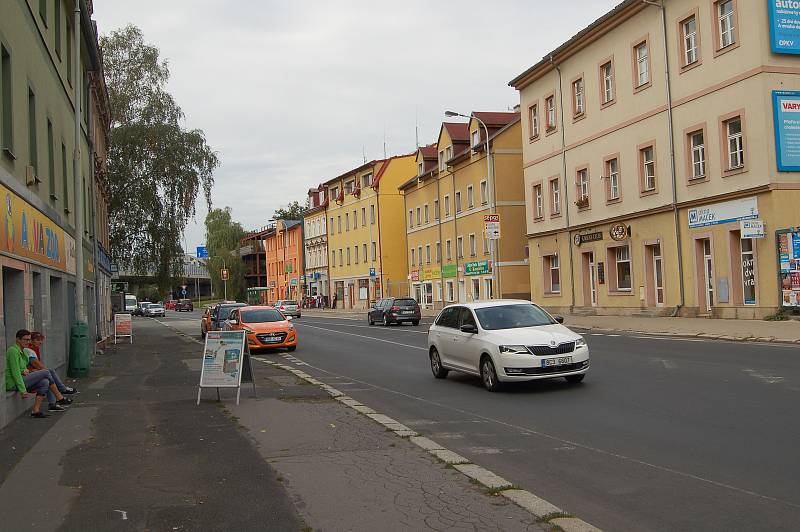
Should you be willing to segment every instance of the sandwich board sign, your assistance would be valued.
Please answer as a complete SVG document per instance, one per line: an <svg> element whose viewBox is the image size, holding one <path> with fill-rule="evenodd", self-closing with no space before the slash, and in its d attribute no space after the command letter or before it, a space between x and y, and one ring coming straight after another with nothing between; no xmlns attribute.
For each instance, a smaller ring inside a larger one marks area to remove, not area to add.
<svg viewBox="0 0 800 532"><path fill-rule="evenodd" d="M129 337L132 345L132 315L129 313L114 313L114 343L117 344L117 338Z"/></svg>
<svg viewBox="0 0 800 532"><path fill-rule="evenodd" d="M252 369L249 356L246 357L245 348L246 340L244 331L209 331L206 336L201 367L200 383L198 388L197 403L199 405L201 394L203 388L217 388L217 394L219 400L219 388L237 388L237 394L236 401L239 405L243 368L245 361L252 376ZM253 380L254 392L255 385Z"/></svg>

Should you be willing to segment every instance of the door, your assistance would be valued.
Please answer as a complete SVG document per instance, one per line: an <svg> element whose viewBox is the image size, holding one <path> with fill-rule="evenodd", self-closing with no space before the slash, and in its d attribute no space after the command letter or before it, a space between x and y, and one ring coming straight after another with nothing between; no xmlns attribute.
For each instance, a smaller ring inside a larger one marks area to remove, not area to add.
<svg viewBox="0 0 800 532"><path fill-rule="evenodd" d="M596 266L593 253L588 253L589 265L589 274L590 296L590 300L592 308L597 306L597 285L596 270Z"/></svg>
<svg viewBox="0 0 800 532"><path fill-rule="evenodd" d="M442 363L449 367L453 367L453 347L455 334L457 330L459 319L459 307L450 307L443 310L436 322L436 327L432 329L433 339L439 353Z"/></svg>
<svg viewBox="0 0 800 532"><path fill-rule="evenodd" d="M466 300L466 285L464 280L463 279L458 281L458 290L459 297L458 301L461 302L465 302Z"/></svg>
<svg viewBox="0 0 800 532"><path fill-rule="evenodd" d="M714 304L714 286L713 265L710 239L703 239L702 243L703 251L703 264L704 282L706 306L706 310L710 312Z"/></svg>
<svg viewBox="0 0 800 532"><path fill-rule="evenodd" d="M459 313L459 318L458 325L454 332L453 350L452 357L455 364L471 372L479 372L478 366L480 351L476 333L467 333L460 330L461 325L472 325L477 327L476 322L471 310L465 307L461 307Z"/></svg>
<svg viewBox="0 0 800 532"><path fill-rule="evenodd" d="M369 313L369 319L372 321L379 321L380 310L383 300L381 299L376 302L374 307L370 309Z"/></svg>
<svg viewBox="0 0 800 532"><path fill-rule="evenodd" d="M354 306L354 285L349 283L348 287L348 291L349 299L347 308L352 309Z"/></svg>
<svg viewBox="0 0 800 532"><path fill-rule="evenodd" d="M474 278L472 280L472 295L473 301L477 301L480 300L480 279Z"/></svg>
<svg viewBox="0 0 800 532"><path fill-rule="evenodd" d="M663 262L660 244L657 244L652 247L653 282L654 290L654 299L657 307L664 307L664 295L663 272Z"/></svg>
<svg viewBox="0 0 800 532"><path fill-rule="evenodd" d="M433 284L427 281L424 285L424 303L426 307L432 307L433 303Z"/></svg>

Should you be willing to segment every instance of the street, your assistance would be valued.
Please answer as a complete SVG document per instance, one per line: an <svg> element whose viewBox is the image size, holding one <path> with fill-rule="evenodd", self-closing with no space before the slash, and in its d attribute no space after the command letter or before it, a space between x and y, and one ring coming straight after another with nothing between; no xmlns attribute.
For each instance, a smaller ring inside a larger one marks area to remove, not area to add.
<svg viewBox="0 0 800 532"><path fill-rule="evenodd" d="M294 321L300 333L300 347L290 356L284 352L265 355L300 365L304 371L369 406L392 417L524 488L605 530L790 530L800 517L800 463L796 451L800 430L794 410L800 390L800 350L793 346L667 338L639 335L587 334L593 366L583 385L569 385L562 379L509 386L502 394L486 393L478 378L452 373L445 381L434 380L427 361L426 326L369 327L365 320L305 316ZM168 313L164 322L199 339L199 314Z"/></svg>

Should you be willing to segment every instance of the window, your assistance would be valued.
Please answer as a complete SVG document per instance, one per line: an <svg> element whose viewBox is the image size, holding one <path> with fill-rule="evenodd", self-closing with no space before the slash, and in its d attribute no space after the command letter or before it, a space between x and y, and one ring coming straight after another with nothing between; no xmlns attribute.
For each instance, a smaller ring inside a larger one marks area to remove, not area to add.
<svg viewBox="0 0 800 532"><path fill-rule="evenodd" d="M12 82L11 59L9 50L0 42L0 97L2 100L0 103L1 120L0 127L1 133L0 137L0 149L4 150L8 154L13 153L12 86Z"/></svg>
<svg viewBox="0 0 800 532"><path fill-rule="evenodd" d="M361 222L362 228L364 225L365 227L367 223L366 220L366 207L362 207L361 212Z"/></svg>
<svg viewBox="0 0 800 532"><path fill-rule="evenodd" d="M340 247L339 252L339 265L340 267L343 266L343 251Z"/></svg>
<svg viewBox="0 0 800 532"><path fill-rule="evenodd" d="M742 131L742 125L741 118L736 117L725 122L725 127L727 138L728 170L732 170L744 167L744 153Z"/></svg>
<svg viewBox="0 0 800 532"><path fill-rule="evenodd" d="M628 291L632 289L630 250L629 246L621 246L615 248L616 282L616 286L617 290Z"/></svg>
<svg viewBox="0 0 800 532"><path fill-rule="evenodd" d="M450 199L449 195L445 195L444 197L444 201L445 217L449 217L450 215Z"/></svg>
<svg viewBox="0 0 800 532"><path fill-rule="evenodd" d="M358 226L358 221L357 210L353 210L352 214L353 224L353 229L355 230Z"/></svg>
<svg viewBox="0 0 800 532"><path fill-rule="evenodd" d="M435 200L434 201L434 220L438 221L440 218L440 213L439 200L437 199Z"/></svg>
<svg viewBox="0 0 800 532"><path fill-rule="evenodd" d="M338 201L339 195L338 193L339 191L338 187L332 187L331 192L331 194L335 201Z"/></svg>
<svg viewBox="0 0 800 532"><path fill-rule="evenodd" d="M338 233L342 234L342 220L341 215L338 215L337 218L338 229Z"/></svg>
<svg viewBox="0 0 800 532"><path fill-rule="evenodd" d="M349 213L345 213L345 231L349 231L350 229L350 221L349 223L350 218Z"/></svg>
<svg viewBox="0 0 800 532"><path fill-rule="evenodd" d="M70 18L68 15L66 18L66 45L67 66L66 71L68 83L72 86L72 64L73 56L72 52L73 42L73 31L74 31L70 22Z"/></svg>
<svg viewBox="0 0 800 532"><path fill-rule="evenodd" d="M348 246L346 255L347 257L347 265L349 266L351 263L351 251L349 247Z"/></svg>
<svg viewBox="0 0 800 532"><path fill-rule="evenodd" d="M691 179L699 179L704 178L706 174L706 170L704 134L703 130L699 130L689 134L690 144L692 170L691 175Z"/></svg>
<svg viewBox="0 0 800 532"><path fill-rule="evenodd" d="M411 248L411 265L414 266L416 265L416 252L415 248Z"/></svg>
<svg viewBox="0 0 800 532"><path fill-rule="evenodd" d="M39 14L41 19L46 27L47 27L47 0L39 0Z"/></svg>
<svg viewBox="0 0 800 532"><path fill-rule="evenodd" d="M741 239L741 262L742 272L743 294L743 303L746 305L756 305L756 279L754 271L755 264L754 259L754 240L750 238Z"/></svg>
<svg viewBox="0 0 800 532"><path fill-rule="evenodd" d="M431 262L431 248L430 244L426 244L425 249L425 254L426 264L430 264Z"/></svg>
<svg viewBox="0 0 800 532"><path fill-rule="evenodd" d="M654 146L649 146L644 148L640 149L640 154L642 186L642 191L647 192L654 191L656 187L655 166Z"/></svg>
<svg viewBox="0 0 800 532"><path fill-rule="evenodd" d="M649 69L649 60L648 45L647 40L634 47L636 82L636 87L642 87L650 82Z"/></svg>
<svg viewBox="0 0 800 532"><path fill-rule="evenodd" d="M482 241L483 248L483 252L485 255L490 254L491 249L491 245L490 240L489 240L484 232L483 238Z"/></svg>
<svg viewBox="0 0 800 532"><path fill-rule="evenodd" d="M480 133L480 129L476 129L476 130L472 132L472 143L471 145L473 149L475 149L480 146L481 142Z"/></svg>
<svg viewBox="0 0 800 532"><path fill-rule="evenodd" d="M461 204L461 192L456 190L455 195L455 207L456 213L460 213L462 211Z"/></svg>
<svg viewBox="0 0 800 532"><path fill-rule="evenodd" d="M61 0L55 0L54 13L54 27L55 49L57 55L60 61L61 57Z"/></svg>
<svg viewBox="0 0 800 532"><path fill-rule="evenodd" d="M572 86L573 98L573 112L574 116L581 116L584 112L584 83L582 77L573 82Z"/></svg>
<svg viewBox="0 0 800 532"><path fill-rule="evenodd" d="M543 218L543 204L542 185L538 184L533 186L534 210L534 218L539 219Z"/></svg>
<svg viewBox="0 0 800 532"><path fill-rule="evenodd" d="M697 20L695 16L692 16L681 23L683 55L684 66L692 65L698 61L698 47Z"/></svg>
<svg viewBox="0 0 800 532"><path fill-rule="evenodd" d="M366 188L372 185L372 181L373 175L371 172L366 174L361 177L361 186L362 188Z"/></svg>
<svg viewBox="0 0 800 532"><path fill-rule="evenodd" d="M449 261L453 260L452 259L451 240L447 238L445 247L446 255L446 259Z"/></svg>
<svg viewBox="0 0 800 532"><path fill-rule="evenodd" d="M453 145L449 146L445 149L445 162L449 161L453 156Z"/></svg>
<svg viewBox="0 0 800 532"><path fill-rule="evenodd" d="M423 264L423 257L422 250L422 246L418 246L417 250L417 254L419 262L419 266Z"/></svg>
<svg viewBox="0 0 800 532"><path fill-rule="evenodd" d="M588 207L589 191L589 180L588 169L584 169L578 170L577 175L578 197L579 201L586 201Z"/></svg>
<svg viewBox="0 0 800 532"><path fill-rule="evenodd" d="M330 234L333 235L334 233L334 220L332 216L330 219Z"/></svg>
<svg viewBox="0 0 800 532"><path fill-rule="evenodd" d="M430 222L429 217L429 205L427 204L423 205L424 219L425 224L427 224Z"/></svg>
<svg viewBox="0 0 800 532"><path fill-rule="evenodd" d="M619 181L619 164L617 158L612 158L606 162L606 169L608 181L608 200L612 201L620 199Z"/></svg>
<svg viewBox="0 0 800 532"><path fill-rule="evenodd" d="M446 170L445 158L445 154L444 150L442 150L438 152L439 165L439 171L442 172Z"/></svg>
<svg viewBox="0 0 800 532"><path fill-rule="evenodd" d="M470 256L472 257L476 256L477 253L476 242L475 234L470 234L469 237L469 242Z"/></svg>
<svg viewBox="0 0 800 532"><path fill-rule="evenodd" d="M464 258L463 238L462 236L458 236L457 239L457 258Z"/></svg>
<svg viewBox="0 0 800 532"><path fill-rule="evenodd" d="M608 104L614 101L614 74L612 61L608 61L600 67L601 79L602 82L601 87L601 100L604 105Z"/></svg>
<svg viewBox="0 0 800 532"><path fill-rule="evenodd" d="M719 41L719 50L736 43L735 13L734 12L734 0L725 0L717 2L716 7L717 20L718 26L717 26Z"/></svg>
<svg viewBox="0 0 800 532"><path fill-rule="evenodd" d="M377 254L377 246L375 241L371 242L371 260L374 262L376 260Z"/></svg>
<svg viewBox="0 0 800 532"><path fill-rule="evenodd" d="M472 296L474 301L476 301L480 300L480 279L476 278L472 278Z"/></svg>
<svg viewBox="0 0 800 532"><path fill-rule="evenodd" d="M67 153L66 147L63 141L61 146L62 164L62 173L63 195L63 209L65 213L69 213L69 181L68 176Z"/></svg>
<svg viewBox="0 0 800 532"><path fill-rule="evenodd" d="M555 129L556 125L556 115L555 100L553 94L545 99L546 109L546 127L548 131Z"/></svg>
<svg viewBox="0 0 800 532"><path fill-rule="evenodd" d="M411 209L410 208L408 212L409 218L408 217L409 222L409 226L411 229L414 225L414 219L413 210Z"/></svg>
<svg viewBox="0 0 800 532"><path fill-rule="evenodd" d="M533 104L529 109L529 133L531 139L538 138L539 134L538 104Z"/></svg>
<svg viewBox="0 0 800 532"><path fill-rule="evenodd" d="M354 263L357 264L359 263L359 248L356 244L356 246L354 246Z"/></svg>
<svg viewBox="0 0 800 532"><path fill-rule="evenodd" d="M548 293L555 294L560 293L560 267L558 255L550 255L544 257L545 288L545 292Z"/></svg>
<svg viewBox="0 0 800 532"><path fill-rule="evenodd" d="M365 243L364 242L362 246L363 252L363 259L365 263L367 260L367 244Z"/></svg>
<svg viewBox="0 0 800 532"><path fill-rule="evenodd" d="M370 205L370 225L375 224L375 205Z"/></svg>
<svg viewBox="0 0 800 532"><path fill-rule="evenodd" d="M560 215L560 196L559 179L557 178L550 181L551 211L551 215Z"/></svg>
<svg viewBox="0 0 800 532"><path fill-rule="evenodd" d="M474 186L470 185L467 188L467 207L470 209L474 207L474 198L473 187Z"/></svg>
<svg viewBox="0 0 800 532"><path fill-rule="evenodd" d="M446 283L447 297L447 301L450 302L454 301L455 299L454 289L454 285L453 281L447 281Z"/></svg>
<svg viewBox="0 0 800 532"><path fill-rule="evenodd" d="M54 141L53 130L53 126L51 121L48 117L47 124L47 140L48 144L47 148L48 154L48 159L49 195L51 200L56 200L55 167Z"/></svg>
<svg viewBox="0 0 800 532"><path fill-rule="evenodd" d="M485 206L488 202L488 192L487 181L484 180L480 182L480 186L481 204Z"/></svg>
<svg viewBox="0 0 800 532"><path fill-rule="evenodd" d="M484 299L493 299L493 278L484 278Z"/></svg>
<svg viewBox="0 0 800 532"><path fill-rule="evenodd" d="M424 172L424 164L425 163L421 162L419 163L418 164L418 176L421 176Z"/></svg>
<svg viewBox="0 0 800 532"><path fill-rule="evenodd" d="M28 119L29 141L29 165L34 168L34 172L38 175L38 154L37 143L36 120L36 106L35 95L30 87L28 90Z"/></svg>
<svg viewBox="0 0 800 532"><path fill-rule="evenodd" d="M436 242L436 262L441 264L442 256L441 242Z"/></svg>
<svg viewBox="0 0 800 532"><path fill-rule="evenodd" d="M417 225L421 225L422 223L421 213L421 209L420 207L416 207L416 221Z"/></svg>

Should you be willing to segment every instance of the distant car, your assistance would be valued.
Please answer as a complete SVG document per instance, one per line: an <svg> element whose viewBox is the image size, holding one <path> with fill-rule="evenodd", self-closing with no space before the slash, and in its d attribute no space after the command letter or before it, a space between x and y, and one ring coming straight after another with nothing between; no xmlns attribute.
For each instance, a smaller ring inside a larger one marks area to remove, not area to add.
<svg viewBox="0 0 800 532"><path fill-rule="evenodd" d="M190 312L193 311L193 302L189 299L179 299L175 306L175 310L180 312L181 311L186 311Z"/></svg>
<svg viewBox="0 0 800 532"><path fill-rule="evenodd" d="M290 316L286 316L273 307L265 306L244 306L232 309L229 318L225 322L225 330L242 330L246 332L247 343L250 350L269 348L287 348L289 352L297 350L298 336Z"/></svg>
<svg viewBox="0 0 800 532"><path fill-rule="evenodd" d="M167 300L164 305L165 309L170 310L175 310L175 309L177 302L176 300Z"/></svg>
<svg viewBox="0 0 800 532"><path fill-rule="evenodd" d="M224 322L229 318L231 311L237 308L248 306L246 303L232 302L226 302L218 304L212 308L211 315L210 328L206 331L213 331L222 330Z"/></svg>
<svg viewBox="0 0 800 532"><path fill-rule="evenodd" d="M150 304L145 310L145 316L150 317L165 317L165 308L160 304Z"/></svg>
<svg viewBox="0 0 800 532"><path fill-rule="evenodd" d="M274 307L278 310L285 316L292 316L297 318L301 317L301 312L300 307L297 301L293 300L280 300L275 303Z"/></svg>
<svg viewBox="0 0 800 532"><path fill-rule="evenodd" d="M137 304L137 305L134 311L133 312L134 315L139 316L145 316L144 309L152 303L148 301L142 301Z"/></svg>
<svg viewBox="0 0 800 532"><path fill-rule="evenodd" d="M553 317L537 305L525 300L497 300L446 306L438 315L428 333L429 354L431 370L436 378L444 379L451 369L479 376L488 391L499 391L504 382L524 381L562 377L572 384L581 382L590 368L589 349L583 337L562 325L563 318Z"/></svg>
<svg viewBox="0 0 800 532"><path fill-rule="evenodd" d="M206 306L203 311L201 318L201 337L205 339L206 333L210 330L211 326L212 312L212 307Z"/></svg>
<svg viewBox="0 0 800 532"><path fill-rule="evenodd" d="M129 312L134 313L138 307L138 302L136 296L127 293L124 297L124 308L125 312Z"/></svg>
<svg viewBox="0 0 800 532"><path fill-rule="evenodd" d="M415 326L419 325L421 314L420 308L416 300L412 298L385 298L377 301L375 305L368 312L368 322L370 326L376 323L382 323L385 327L392 323L402 324L404 322L409 322Z"/></svg>

